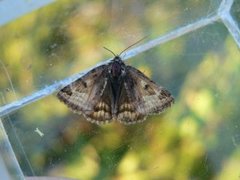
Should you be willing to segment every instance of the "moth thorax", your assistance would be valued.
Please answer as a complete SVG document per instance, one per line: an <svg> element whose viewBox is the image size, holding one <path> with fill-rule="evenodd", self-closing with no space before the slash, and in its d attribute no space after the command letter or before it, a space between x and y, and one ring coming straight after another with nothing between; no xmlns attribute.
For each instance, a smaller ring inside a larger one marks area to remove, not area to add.
<svg viewBox="0 0 240 180"><path fill-rule="evenodd" d="M110 72L112 73L110 74L114 77L118 77L121 76L124 72L124 70L122 66L123 65L119 63L121 62L115 61L113 61Z"/></svg>

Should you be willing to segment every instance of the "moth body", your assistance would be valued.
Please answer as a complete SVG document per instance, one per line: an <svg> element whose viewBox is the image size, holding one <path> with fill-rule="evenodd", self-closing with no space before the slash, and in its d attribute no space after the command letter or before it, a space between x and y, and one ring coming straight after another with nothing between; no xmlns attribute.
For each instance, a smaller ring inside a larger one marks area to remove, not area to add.
<svg viewBox="0 0 240 180"><path fill-rule="evenodd" d="M88 121L98 124L107 123L116 120L125 124L132 124L144 121L148 115L161 113L174 102L174 99L166 89L158 85L147 77L140 71L133 67L125 65L120 56L116 55L110 63L94 68L82 77L62 89L58 92L57 97L76 113L83 114Z"/></svg>

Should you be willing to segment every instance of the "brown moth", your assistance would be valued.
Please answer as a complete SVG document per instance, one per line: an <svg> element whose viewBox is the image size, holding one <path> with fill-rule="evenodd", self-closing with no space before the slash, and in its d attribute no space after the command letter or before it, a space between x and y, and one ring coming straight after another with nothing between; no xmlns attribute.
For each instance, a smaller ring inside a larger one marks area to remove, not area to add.
<svg viewBox="0 0 240 180"><path fill-rule="evenodd" d="M158 85L143 74L142 72L131 66L125 65L120 56L122 54L116 55L111 51L109 49L105 48L114 54L114 58L108 64L102 65L91 70L81 78L63 88L58 92L57 97L76 113L81 114L90 122L98 124L108 123L115 120L125 124L132 124L144 121L148 115L161 113L174 102L174 99L166 89Z"/></svg>

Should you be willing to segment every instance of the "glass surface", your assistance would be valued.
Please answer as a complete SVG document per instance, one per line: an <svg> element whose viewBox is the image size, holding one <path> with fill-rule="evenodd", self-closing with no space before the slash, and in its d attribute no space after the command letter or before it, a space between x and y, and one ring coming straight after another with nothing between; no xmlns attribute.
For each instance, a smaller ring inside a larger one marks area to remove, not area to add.
<svg viewBox="0 0 240 180"><path fill-rule="evenodd" d="M86 121L82 116L72 113L64 104L60 103L54 94L18 110L2 120L23 172L25 176L50 176L86 179L238 179L240 175L239 169L240 159L240 118L238 103L240 95L240 77L239 73L240 65L238 47L222 22L217 22L153 48L130 59L126 63L138 68L158 84L168 89L175 98L175 104L169 109L160 115L150 116L142 123L128 126L115 122L106 125L98 126ZM26 96L51 84L95 65L100 62L113 56L101 47L105 46L117 54L130 45L142 38L147 37L140 44L158 37L178 28L209 16L216 13L221 1L186 1L182 0L160 1L97 1L59 0L4 26L0 27L0 68L0 88L2 104L6 104ZM240 2L235 1L234 7L239 6Z"/></svg>
<svg viewBox="0 0 240 180"><path fill-rule="evenodd" d="M230 12L238 26L239 28L240 26L240 5L239 1L235 1L233 4Z"/></svg>

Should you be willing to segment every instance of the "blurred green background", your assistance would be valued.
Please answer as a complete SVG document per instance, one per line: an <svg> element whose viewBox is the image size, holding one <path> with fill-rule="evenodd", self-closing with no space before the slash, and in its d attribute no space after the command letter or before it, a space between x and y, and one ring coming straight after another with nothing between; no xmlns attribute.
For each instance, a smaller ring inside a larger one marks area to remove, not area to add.
<svg viewBox="0 0 240 180"><path fill-rule="evenodd" d="M175 96L175 104L163 114L156 116L150 116L144 123L128 126L115 122L107 125L97 126L88 122L81 116L74 114L56 99L55 94L23 108L7 117L3 121L22 169L25 175L48 176L58 176L85 179L157 179L240 179L240 114L238 102L240 101L240 71L239 50L224 26L220 23L215 23L206 27L154 48L131 59L127 63L141 70L160 85L165 87ZM101 47L105 46L117 53L143 37L147 36L147 41L155 38L179 27L210 15L216 11L220 1L177 0L163 1L156 0L140 1L110 1L96 0L92 1L66 0L59 0L54 3L21 18L0 28L0 91L2 105L28 95L55 82L87 68L94 66L99 61L110 58L111 54ZM45 135L41 136L35 132L36 127ZM239 3L235 3L234 7L239 7Z"/></svg>

